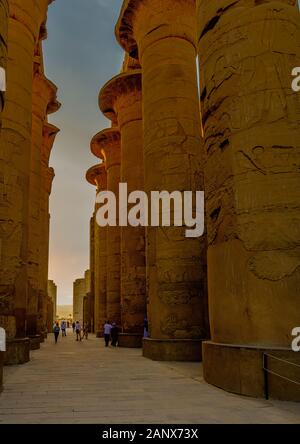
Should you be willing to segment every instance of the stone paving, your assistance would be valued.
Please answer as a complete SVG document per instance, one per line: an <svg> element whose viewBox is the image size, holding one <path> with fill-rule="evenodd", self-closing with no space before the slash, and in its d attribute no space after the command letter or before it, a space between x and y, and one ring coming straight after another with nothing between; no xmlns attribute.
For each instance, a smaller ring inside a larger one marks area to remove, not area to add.
<svg viewBox="0 0 300 444"><path fill-rule="evenodd" d="M102 340L92 336L86 341L77 343L71 331L66 338L59 338L59 343L55 345L51 334L45 343L41 345L41 350L33 351L31 361L24 366L6 367L4 372L5 382L4 390L0 397L0 423L50 423L54 424L63 423L73 424L78 423L115 424L120 423L158 423L162 424L195 423L300 423L300 404L252 399L229 394L205 383L201 375L201 363L163 363L150 361L142 357L140 350L105 348Z"/></svg>

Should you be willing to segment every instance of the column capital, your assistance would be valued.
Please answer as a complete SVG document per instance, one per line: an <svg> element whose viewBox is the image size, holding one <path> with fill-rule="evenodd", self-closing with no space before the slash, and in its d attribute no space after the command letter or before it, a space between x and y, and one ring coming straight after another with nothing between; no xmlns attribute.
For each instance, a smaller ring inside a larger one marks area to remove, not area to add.
<svg viewBox="0 0 300 444"><path fill-rule="evenodd" d="M52 189L52 184L55 176L55 172L53 168L51 167L47 167L44 171L42 178L43 178L43 182L44 188L48 195L50 196Z"/></svg>
<svg viewBox="0 0 300 444"><path fill-rule="evenodd" d="M37 72L34 76L33 81L33 113L39 117L39 118L44 119L46 115L51 114L58 111L61 106L57 99L57 86L44 75L44 73Z"/></svg>
<svg viewBox="0 0 300 444"><path fill-rule="evenodd" d="M91 150L94 155L104 161L106 166L107 171L111 167L115 165L120 165L120 156L121 139L120 132L118 128L112 127L113 128L106 129L100 132L94 136L91 142Z"/></svg>
<svg viewBox="0 0 300 444"><path fill-rule="evenodd" d="M130 105L130 100L128 96L133 94L138 97L133 97L133 102L137 102L137 99L141 101L142 89L142 71L139 69L134 69L122 73L116 76L104 85L99 94L99 105L100 109L105 116L113 122L118 122L119 126L122 126L120 121L125 119L130 120L137 119L142 117L141 109L136 111L138 111L138 115L123 115L121 119L119 117L119 107L123 108L122 104L117 105L120 100L124 99L128 102L127 105Z"/></svg>
<svg viewBox="0 0 300 444"><path fill-rule="evenodd" d="M86 180L92 185L97 187L97 192L99 192L102 190L107 188L107 177L106 168L104 163L100 164L98 164L92 167L87 171L86 176Z"/></svg>
<svg viewBox="0 0 300 444"><path fill-rule="evenodd" d="M169 37L180 38L187 40L196 48L196 0L124 0L120 15L115 28L115 34L118 41L125 51L129 53L131 57L141 60L143 52L147 47L155 42Z"/></svg>
<svg viewBox="0 0 300 444"><path fill-rule="evenodd" d="M48 165L51 151L53 146L54 142L56 136L60 130L59 128L47 122L45 122L43 128L43 134L42 155L42 162L47 165Z"/></svg>

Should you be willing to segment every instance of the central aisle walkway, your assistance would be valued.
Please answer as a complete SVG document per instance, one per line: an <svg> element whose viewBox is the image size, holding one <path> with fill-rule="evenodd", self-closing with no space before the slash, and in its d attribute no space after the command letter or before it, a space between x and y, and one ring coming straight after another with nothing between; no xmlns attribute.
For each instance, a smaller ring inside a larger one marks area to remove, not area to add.
<svg viewBox="0 0 300 444"><path fill-rule="evenodd" d="M249 399L229 394L208 385L201 379L201 364L159 363L142 358L140 350L104 348L103 341L92 336L88 341L76 342L70 331L66 339L60 338L58 345L54 345L52 334L39 350L32 352L31 362L23 366L5 368L4 378L4 390L0 397L0 423L99 423L103 424L124 423L282 423L300 423L300 405L298 404Z"/></svg>

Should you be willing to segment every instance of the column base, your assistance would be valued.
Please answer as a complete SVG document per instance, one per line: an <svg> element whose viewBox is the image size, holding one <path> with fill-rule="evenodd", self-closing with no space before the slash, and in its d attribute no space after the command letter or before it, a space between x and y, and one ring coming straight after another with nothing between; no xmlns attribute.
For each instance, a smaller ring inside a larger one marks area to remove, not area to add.
<svg viewBox="0 0 300 444"><path fill-rule="evenodd" d="M96 334L96 338L103 338L104 336L103 332L101 331L97 331Z"/></svg>
<svg viewBox="0 0 300 444"><path fill-rule="evenodd" d="M205 341L203 344L203 361L204 379L209 383L227 391L237 394L261 398L265 396L265 383L263 367L263 357L264 353L272 355L293 362L300 366L300 354L286 348L274 348L215 343L211 341ZM300 401L300 388L299 386L277 376L269 373L268 376L268 389L270 398L275 399L289 401ZM300 383L300 375L299 368L268 356L268 369L285 377Z"/></svg>
<svg viewBox="0 0 300 444"><path fill-rule="evenodd" d="M147 358L151 359L155 361L181 361L194 362L202 360L202 346L201 348L202 340L200 339L173 339L167 340L163 339L159 339L143 338L143 356Z"/></svg>
<svg viewBox="0 0 300 444"><path fill-rule="evenodd" d="M135 333L121 333L119 334L118 345L119 347L128 348L142 348L143 344L143 337L141 334Z"/></svg>
<svg viewBox="0 0 300 444"><path fill-rule="evenodd" d="M29 336L30 344L30 350L36 350L40 349L41 337L41 335L32 335L34 336Z"/></svg>
<svg viewBox="0 0 300 444"><path fill-rule="evenodd" d="M1 393L3 386L3 374L4 358L4 352L1 352L0 350L0 393Z"/></svg>
<svg viewBox="0 0 300 444"><path fill-rule="evenodd" d="M30 361L30 342L29 338L21 338L19 339L15 338L13 339L7 339L6 344L6 352L4 352L4 365L18 365L26 363Z"/></svg>

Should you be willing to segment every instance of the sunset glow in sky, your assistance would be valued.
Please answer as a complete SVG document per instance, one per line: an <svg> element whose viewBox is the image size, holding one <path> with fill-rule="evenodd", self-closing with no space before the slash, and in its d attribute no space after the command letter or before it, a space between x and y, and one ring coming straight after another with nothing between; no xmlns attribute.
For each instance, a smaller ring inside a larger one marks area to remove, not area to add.
<svg viewBox="0 0 300 444"><path fill-rule="evenodd" d="M124 53L114 38L114 28L123 0L57 0L49 6L47 29L48 27L48 39L44 42L45 65L46 75L59 87L58 98L63 106L58 113L50 117L50 121L61 129L54 145L50 161L56 172L50 203L51 221L49 278L54 280L58 287L58 303L63 305L72 303L72 286L74 280L83 276L84 272L89 266L89 222L95 201L95 189L85 181L86 170L97 163L97 158L90 153L90 141L93 135L110 124L103 116L98 107L98 93L103 84L120 71Z"/></svg>

